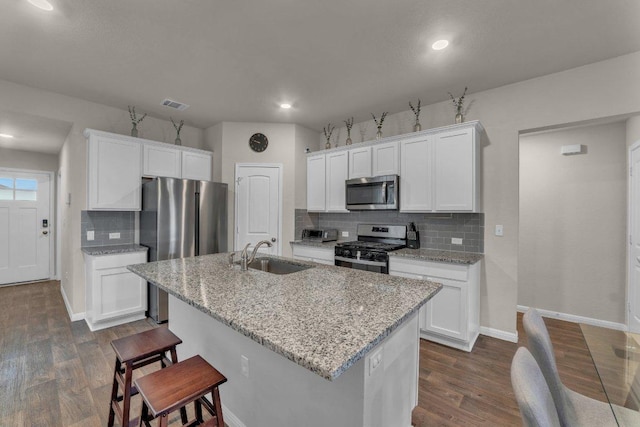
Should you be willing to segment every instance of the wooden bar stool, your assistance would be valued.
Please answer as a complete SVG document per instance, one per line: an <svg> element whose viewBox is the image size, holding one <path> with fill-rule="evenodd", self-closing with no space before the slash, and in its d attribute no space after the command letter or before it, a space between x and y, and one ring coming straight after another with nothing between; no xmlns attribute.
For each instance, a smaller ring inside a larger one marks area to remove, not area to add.
<svg viewBox="0 0 640 427"><path fill-rule="evenodd" d="M176 346L183 341L166 328L156 328L151 330L115 340L111 344L116 353L116 357L108 423L108 427L113 427L116 413L123 427L129 427L131 402L131 397L138 394L138 390L132 384L132 374L134 370L159 361L162 369L177 362ZM183 421L187 419L186 411L181 411ZM171 360L166 357L166 351L170 352ZM122 391L122 395L118 395L119 386ZM123 401L120 407L119 401Z"/></svg>
<svg viewBox="0 0 640 427"><path fill-rule="evenodd" d="M143 399L139 426L151 427L150 421L159 417L159 427L167 427L169 419L169 414L194 402L196 419L190 423L183 418L183 425L202 425L210 427L224 427L220 398L218 387L228 380L223 375L198 355L135 380L135 384ZM206 408L213 418L204 423L202 413L202 405ZM212 393L212 402L205 397L208 393Z"/></svg>

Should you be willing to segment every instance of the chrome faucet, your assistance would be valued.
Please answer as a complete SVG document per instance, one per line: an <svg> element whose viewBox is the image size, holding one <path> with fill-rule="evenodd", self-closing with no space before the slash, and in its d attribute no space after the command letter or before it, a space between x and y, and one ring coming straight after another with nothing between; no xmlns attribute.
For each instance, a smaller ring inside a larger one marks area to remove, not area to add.
<svg viewBox="0 0 640 427"><path fill-rule="evenodd" d="M248 266L254 259L258 249L261 245L265 244L269 247L272 247L272 243L266 240L258 242L255 246L250 256L248 254L248 249L252 243L248 243L244 248L241 253L240 259L241 271L248 271Z"/></svg>

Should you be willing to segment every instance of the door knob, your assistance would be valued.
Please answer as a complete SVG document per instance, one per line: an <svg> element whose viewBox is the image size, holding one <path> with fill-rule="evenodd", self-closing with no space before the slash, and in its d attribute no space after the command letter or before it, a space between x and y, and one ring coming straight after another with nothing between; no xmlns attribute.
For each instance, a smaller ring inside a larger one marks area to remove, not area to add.
<svg viewBox="0 0 640 427"><path fill-rule="evenodd" d="M48 231L47 230L43 230L42 233L43 235L47 235L48 233Z"/></svg>
<svg viewBox="0 0 640 427"><path fill-rule="evenodd" d="M271 242L276 242L276 238L274 237L272 237L271 240Z"/></svg>

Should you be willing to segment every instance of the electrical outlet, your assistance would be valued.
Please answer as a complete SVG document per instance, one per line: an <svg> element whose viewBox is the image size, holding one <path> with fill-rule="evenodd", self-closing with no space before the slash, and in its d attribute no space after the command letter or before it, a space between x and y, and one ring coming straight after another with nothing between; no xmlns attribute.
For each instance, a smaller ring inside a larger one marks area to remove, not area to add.
<svg viewBox="0 0 640 427"><path fill-rule="evenodd" d="M370 356L369 365L369 375L373 375L371 374L381 365L383 358L382 348L375 353Z"/></svg>
<svg viewBox="0 0 640 427"><path fill-rule="evenodd" d="M349 237L349 232L347 231L342 231L341 234L342 237Z"/></svg>
<svg viewBox="0 0 640 427"><path fill-rule="evenodd" d="M495 235L501 237L504 235L503 232L503 225L496 225L495 228Z"/></svg>
<svg viewBox="0 0 640 427"><path fill-rule="evenodd" d="M93 241L95 238L95 234L94 230L90 230L86 232L88 233L87 234L86 239L88 241Z"/></svg>
<svg viewBox="0 0 640 427"><path fill-rule="evenodd" d="M113 233L109 233L109 239L120 239L120 234L119 232L115 232Z"/></svg>
<svg viewBox="0 0 640 427"><path fill-rule="evenodd" d="M243 355L241 355L241 371L242 375L248 378L249 376L249 362L247 357Z"/></svg>
<svg viewBox="0 0 640 427"><path fill-rule="evenodd" d="M451 241L452 244L457 245L462 245L463 243L463 239L461 238L452 238Z"/></svg>

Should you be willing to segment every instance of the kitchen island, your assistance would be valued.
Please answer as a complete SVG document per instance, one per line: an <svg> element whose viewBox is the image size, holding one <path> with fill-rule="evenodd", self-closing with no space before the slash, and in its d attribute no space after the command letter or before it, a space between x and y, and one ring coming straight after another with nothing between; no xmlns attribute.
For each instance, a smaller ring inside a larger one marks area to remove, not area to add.
<svg viewBox="0 0 640 427"><path fill-rule="evenodd" d="M241 271L239 265L229 266L227 253L129 266L129 269L169 293L170 329L184 340L177 350L181 359L200 353L230 380L220 388L225 422L231 426L325 426L410 427L411 410L417 405L418 352L419 344L417 311L442 287L436 283L311 263L312 268L290 274L278 275L257 270ZM301 262L271 256L292 264Z"/></svg>

